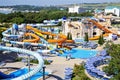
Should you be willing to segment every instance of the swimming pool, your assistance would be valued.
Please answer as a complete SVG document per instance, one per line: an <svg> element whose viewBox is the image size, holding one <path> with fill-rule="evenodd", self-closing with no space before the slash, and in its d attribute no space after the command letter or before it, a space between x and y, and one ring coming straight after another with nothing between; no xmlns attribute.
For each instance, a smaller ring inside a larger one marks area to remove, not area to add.
<svg viewBox="0 0 120 80"><path fill-rule="evenodd" d="M20 69L10 74L12 78L13 76L13 78L16 77L26 74L27 72L28 74L28 68L22 68L24 69ZM43 74L42 72L39 72L37 73L31 77L30 76L30 80L36 80L44 75ZM50 73L46 72L45 71L45 75L48 75Z"/></svg>
<svg viewBox="0 0 120 80"><path fill-rule="evenodd" d="M68 51L69 50L65 51L64 52L64 53L59 56L61 56L65 57L69 54L71 54L71 57L74 58L84 58L85 59L96 56L96 54L99 52L96 50L87 50L74 48L73 49Z"/></svg>

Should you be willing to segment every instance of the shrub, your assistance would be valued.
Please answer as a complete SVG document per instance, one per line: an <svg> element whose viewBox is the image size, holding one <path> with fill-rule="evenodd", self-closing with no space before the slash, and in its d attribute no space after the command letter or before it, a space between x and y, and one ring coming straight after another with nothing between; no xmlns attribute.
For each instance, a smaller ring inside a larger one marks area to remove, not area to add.
<svg viewBox="0 0 120 80"><path fill-rule="evenodd" d="M72 40L72 35L69 31L67 34L67 40Z"/></svg>
<svg viewBox="0 0 120 80"><path fill-rule="evenodd" d="M88 37L88 33L85 33L85 36L84 41L88 42L89 41Z"/></svg>
<svg viewBox="0 0 120 80"><path fill-rule="evenodd" d="M113 77L109 80L119 80L120 78L120 64L119 66L120 62L120 55L119 57L120 53L120 44L112 44L114 43L110 44L110 45L107 50L107 51L111 57L109 64L109 65L104 67L103 69L104 73L105 71L108 76L112 76Z"/></svg>
<svg viewBox="0 0 120 80"><path fill-rule="evenodd" d="M52 39L54 39L54 36L52 36Z"/></svg>
<svg viewBox="0 0 120 80"><path fill-rule="evenodd" d="M60 22L59 21L58 26L62 26L62 22Z"/></svg>
<svg viewBox="0 0 120 80"><path fill-rule="evenodd" d="M48 60L44 60L44 63L45 65L49 65L50 63Z"/></svg>
<svg viewBox="0 0 120 80"><path fill-rule="evenodd" d="M91 80L85 75L84 70L84 65L79 65L75 64L74 67L73 71L73 75L72 80Z"/></svg>
<svg viewBox="0 0 120 80"><path fill-rule="evenodd" d="M70 32L69 40L72 40L72 34Z"/></svg>
<svg viewBox="0 0 120 80"><path fill-rule="evenodd" d="M22 61L22 57L19 57L15 59L15 63L16 62Z"/></svg>
<svg viewBox="0 0 120 80"><path fill-rule="evenodd" d="M98 42L98 44L103 45L105 41L104 40L103 35L100 35Z"/></svg>
<svg viewBox="0 0 120 80"><path fill-rule="evenodd" d="M47 35L46 38L46 40L49 39L49 35Z"/></svg>
<svg viewBox="0 0 120 80"><path fill-rule="evenodd" d="M37 59L33 59L29 61L31 62L29 63L33 63L38 64L38 60Z"/></svg>

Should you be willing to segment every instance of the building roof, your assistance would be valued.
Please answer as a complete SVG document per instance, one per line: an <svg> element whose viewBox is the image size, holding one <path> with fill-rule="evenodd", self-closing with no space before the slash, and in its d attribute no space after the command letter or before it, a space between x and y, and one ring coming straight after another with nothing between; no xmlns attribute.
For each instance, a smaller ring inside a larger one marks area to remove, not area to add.
<svg viewBox="0 0 120 80"><path fill-rule="evenodd" d="M120 9L120 7L118 6L108 6L104 9L111 9L116 8Z"/></svg>
<svg viewBox="0 0 120 80"><path fill-rule="evenodd" d="M85 12L89 9L85 8L81 8L83 7L79 8L79 12Z"/></svg>
<svg viewBox="0 0 120 80"><path fill-rule="evenodd" d="M96 8L95 13L102 13L103 11L104 10L99 10L97 9Z"/></svg>

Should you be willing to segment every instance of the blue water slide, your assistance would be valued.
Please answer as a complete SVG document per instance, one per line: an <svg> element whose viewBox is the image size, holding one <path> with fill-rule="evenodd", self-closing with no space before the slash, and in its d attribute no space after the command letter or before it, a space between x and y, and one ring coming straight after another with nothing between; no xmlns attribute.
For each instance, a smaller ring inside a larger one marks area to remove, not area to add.
<svg viewBox="0 0 120 80"><path fill-rule="evenodd" d="M14 35L9 33L12 32L12 28L7 29L6 31L2 32L2 34L4 38L2 39L4 42L8 42L12 44L16 44L25 45L23 44L27 45L28 44L32 46L32 45L35 46L46 46L41 44L37 43L39 44L33 43L25 43L27 42L23 43L25 42L12 41L8 40L8 38L11 38L18 39L24 35L24 32L19 32L19 35ZM19 28L17 24L13 24L13 28L16 29L14 28ZM42 38L41 40L46 44L49 43L47 41ZM22 26L21 29L23 28Z"/></svg>
<svg viewBox="0 0 120 80"><path fill-rule="evenodd" d="M10 78L12 79L8 79L11 80L23 80L27 79L35 74L41 70L42 70L42 68L44 64L43 58L41 57L39 53L28 50L17 48L13 47L15 48L11 47L8 47L0 46L0 51L3 50L7 51L11 51L15 52L22 53L34 56L34 58L35 56L38 61L39 62L37 66L31 71L26 74L22 75L18 77L13 78L9 77L11 76L6 75L2 73L0 73L0 76L4 78Z"/></svg>
<svg viewBox="0 0 120 80"><path fill-rule="evenodd" d="M46 53L52 51L50 50L37 50L38 53Z"/></svg>
<svg viewBox="0 0 120 80"><path fill-rule="evenodd" d="M9 40L5 38L2 38L2 41L7 42L11 44L15 44L24 45L34 46L38 46L42 47L43 46L48 46L46 44L36 43L24 42L12 41Z"/></svg>
<svg viewBox="0 0 120 80"><path fill-rule="evenodd" d="M9 42L11 44L15 44L24 45L28 45L29 44L31 46L47 46L45 45L49 43L48 42L42 38L40 39L46 44L34 43L25 42L11 41L7 39L8 38L12 38L16 39L14 38L18 39L24 35L24 32L23 32L19 35L14 35L8 34L11 30L11 28L9 28L9 29L3 32L2 31L2 35L5 37L2 39L2 41L7 42ZM7 38L5 38L6 36Z"/></svg>
<svg viewBox="0 0 120 80"><path fill-rule="evenodd" d="M9 37L14 38L19 38L23 36L24 34L22 31L19 35L7 34L12 31L12 28L9 28L9 29L3 32L2 31L2 35L5 37L7 37L11 38Z"/></svg>
<svg viewBox="0 0 120 80"><path fill-rule="evenodd" d="M48 43L45 39L44 40L41 36L40 39L43 43L48 44Z"/></svg>
<svg viewBox="0 0 120 80"><path fill-rule="evenodd" d="M13 30L14 28L17 32L18 30L18 25L17 24L13 24Z"/></svg>

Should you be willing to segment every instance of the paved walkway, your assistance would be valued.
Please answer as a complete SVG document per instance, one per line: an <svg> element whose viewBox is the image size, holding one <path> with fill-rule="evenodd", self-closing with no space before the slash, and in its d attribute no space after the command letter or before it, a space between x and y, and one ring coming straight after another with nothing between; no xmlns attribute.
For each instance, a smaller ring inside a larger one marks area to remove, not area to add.
<svg viewBox="0 0 120 80"><path fill-rule="evenodd" d="M48 60L52 60L54 61L50 64L52 65L47 65L46 68L53 70L54 74L53 72L53 75L50 75L52 76L45 80L63 80L64 78L64 71L66 67L68 67L73 68L74 66L74 64L80 64L84 61L87 61L84 59L71 59L68 61L65 59L67 58L61 57L55 56L57 57L49 57Z"/></svg>
<svg viewBox="0 0 120 80"><path fill-rule="evenodd" d="M47 57L47 60L53 60L53 61L50 65L46 65L46 71L51 70L52 70L53 74L49 76L50 77L45 80L63 80L64 78L64 71L66 67L70 67L73 68L74 66L74 64L80 64L84 61L87 61L84 59L74 59L66 60L66 58L64 57L54 56L51 56ZM12 71L14 71L20 68L25 67L26 67L24 63L22 62L8 62L8 64L7 62L5 66L0 68L0 71L6 73L7 74ZM35 66L35 64L32 66L30 67L33 67Z"/></svg>

